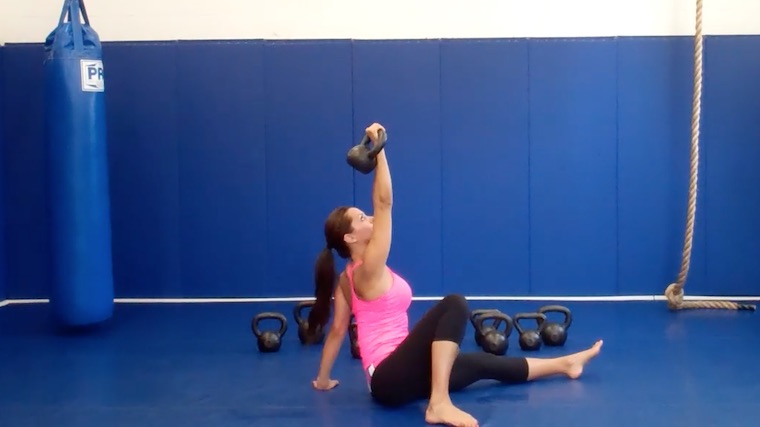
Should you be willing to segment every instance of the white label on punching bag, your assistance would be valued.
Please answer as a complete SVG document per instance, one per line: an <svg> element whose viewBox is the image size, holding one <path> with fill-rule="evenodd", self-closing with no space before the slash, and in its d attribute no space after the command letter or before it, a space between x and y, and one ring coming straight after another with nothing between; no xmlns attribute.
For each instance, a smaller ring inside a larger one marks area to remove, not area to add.
<svg viewBox="0 0 760 427"><path fill-rule="evenodd" d="M89 92L104 92L104 87L103 64L101 60L91 60L83 59L80 61L81 67L82 91Z"/></svg>

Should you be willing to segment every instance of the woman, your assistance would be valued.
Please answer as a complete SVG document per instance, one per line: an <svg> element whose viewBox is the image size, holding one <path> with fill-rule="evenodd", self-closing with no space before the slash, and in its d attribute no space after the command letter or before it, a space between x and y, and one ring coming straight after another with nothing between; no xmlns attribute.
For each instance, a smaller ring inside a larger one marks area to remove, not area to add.
<svg viewBox="0 0 760 427"><path fill-rule="evenodd" d="M324 327L329 320L331 301L334 297L335 315L324 345L319 372L312 385L319 390L331 390L339 382L330 378L330 372L346 333L352 312L356 320L362 362L372 397L381 405L398 406L420 399L429 399L425 417L427 423L466 427L479 425L475 419L452 403L449 392L463 389L479 380L491 379L506 383L520 383L551 375L565 375L570 378L579 378L585 364L601 350L601 341L584 351L560 358L548 359L497 356L484 352L460 353L459 349L469 320L469 311L466 300L461 295L449 295L436 304L409 332L407 310L411 302L412 293L408 283L386 265L391 244L392 226L392 184L387 160L383 149L377 157L373 188L373 217L354 207L338 207L330 214L325 224L326 246L318 257L315 270L316 300L309 317L310 328ZM350 262L337 279L332 250ZM376 122L365 130L374 145L384 128Z"/></svg>

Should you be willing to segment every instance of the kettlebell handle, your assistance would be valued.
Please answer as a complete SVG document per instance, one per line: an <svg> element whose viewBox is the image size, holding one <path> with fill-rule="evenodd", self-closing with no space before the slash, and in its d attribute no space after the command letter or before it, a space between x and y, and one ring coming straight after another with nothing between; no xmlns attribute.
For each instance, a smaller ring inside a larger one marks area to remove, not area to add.
<svg viewBox="0 0 760 427"><path fill-rule="evenodd" d="M514 326L517 330L519 334L524 334L524 329L520 325L520 320L527 319L533 319L537 321L538 327L539 332L543 330L546 317L543 313L519 313L514 316Z"/></svg>
<svg viewBox="0 0 760 427"><path fill-rule="evenodd" d="M304 309L313 307L315 303L314 301L302 301L294 306L293 311L293 315L297 323L300 325L304 324L307 320L303 317L302 313Z"/></svg>
<svg viewBox="0 0 760 427"><path fill-rule="evenodd" d="M252 331L257 338L262 336L262 332L259 328L259 323L264 320L278 320L282 323L279 332L279 334L282 338L288 329L287 320L284 315L274 312L264 312L256 316L253 321L251 327L252 327Z"/></svg>
<svg viewBox="0 0 760 427"><path fill-rule="evenodd" d="M501 325L502 321L506 324L504 332L504 335L508 337L511 333L513 328L513 319L508 315L497 310L493 310L486 313L481 314L476 320L477 327L478 331L483 329L483 323L487 320L491 319L495 319L494 325L494 329L498 330Z"/></svg>
<svg viewBox="0 0 760 427"><path fill-rule="evenodd" d="M559 305L550 305L542 307L537 311L542 314L555 312L562 313L565 319L562 325L564 329L568 330L572 322L572 314L570 310L566 307Z"/></svg>
<svg viewBox="0 0 760 427"><path fill-rule="evenodd" d="M479 329L478 327L477 320L481 315L486 315L484 314L495 312L499 312L498 310L494 309L476 309L471 312L470 318L471 324L475 327ZM482 328L482 323L481 326Z"/></svg>
<svg viewBox="0 0 760 427"><path fill-rule="evenodd" d="M384 147L387 141L387 134L384 130L380 129L378 131L378 140L374 147L370 147L371 143L371 138L365 133L362 139L361 144L367 146L368 150L367 155L370 159L374 159Z"/></svg>

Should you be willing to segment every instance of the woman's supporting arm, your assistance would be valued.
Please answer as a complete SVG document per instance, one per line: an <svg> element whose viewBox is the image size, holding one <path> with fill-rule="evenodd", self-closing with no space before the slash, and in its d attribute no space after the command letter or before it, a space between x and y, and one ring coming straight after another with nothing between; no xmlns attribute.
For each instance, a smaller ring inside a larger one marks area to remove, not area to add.
<svg viewBox="0 0 760 427"><path fill-rule="evenodd" d="M318 376L314 383L314 388L325 390L329 390L337 385L339 381L330 379L330 374L347 332L351 316L351 308L344 294L348 281L345 272L340 277L339 283L334 292L334 317L325 340L323 347Z"/></svg>

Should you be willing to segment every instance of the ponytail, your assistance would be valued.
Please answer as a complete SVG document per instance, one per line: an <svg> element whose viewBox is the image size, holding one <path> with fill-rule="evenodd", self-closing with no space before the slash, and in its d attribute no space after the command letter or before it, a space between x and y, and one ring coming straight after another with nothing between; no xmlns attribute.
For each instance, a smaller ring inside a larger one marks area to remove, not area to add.
<svg viewBox="0 0 760 427"><path fill-rule="evenodd" d="M336 279L336 272L332 250L326 247L319 253L315 267L315 294L316 300L310 311L308 318L309 331L312 333L318 329L323 329L327 323L331 312L331 301Z"/></svg>

